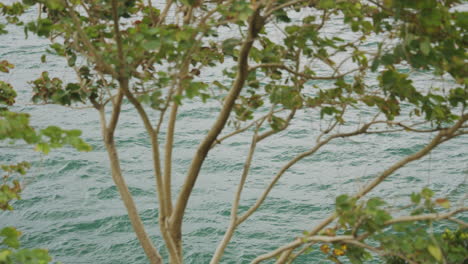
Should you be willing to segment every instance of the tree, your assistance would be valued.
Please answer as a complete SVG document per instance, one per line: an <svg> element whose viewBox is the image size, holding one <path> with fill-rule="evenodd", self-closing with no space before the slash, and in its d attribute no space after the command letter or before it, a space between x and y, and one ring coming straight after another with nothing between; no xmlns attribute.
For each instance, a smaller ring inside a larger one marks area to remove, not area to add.
<svg viewBox="0 0 468 264"><path fill-rule="evenodd" d="M191 194L210 151L226 140L242 133L253 134L232 206L229 226L210 263L219 263L236 229L260 207L278 181L293 165L310 156L335 139L390 133L411 133L417 135L436 135L420 149L385 169L356 194L337 196L335 212L316 227L278 249L254 259L252 264L276 257L278 263L290 262L318 244L328 259L340 263L343 254L352 262L358 263L376 254L391 263L400 261L408 263L432 262L457 263L466 257L466 223L452 217L468 208L459 208L442 213L440 207L450 209L450 202L444 198L434 199L432 190L424 189L411 197L413 204L405 208L408 216L393 217L387 209L385 200L376 197L361 201L367 194L402 167L427 155L436 147L454 138L467 134L467 114L466 13L457 10L463 1L451 0L376 0L362 1L320 0L236 1L168 0L159 10L150 1L130 0L24 0L23 4L1 5L2 11L9 23L24 25L24 30L51 39L50 53L64 57L76 72L78 81L70 82L50 77L46 71L33 82L33 101L69 105L82 103L93 106L99 114L103 141L107 150L113 178L126 208L134 231L151 263L162 263L163 259L146 232L124 178L114 137L116 132L123 104L127 102L132 105L143 123L151 145L159 209L159 226L171 263L183 263L182 224ZM302 111L315 111L327 125L310 148L289 161L277 172L253 205L243 212L239 212L241 195L254 159L255 148L287 130ZM174 195L172 166L174 141L179 105L198 101L220 101L216 118L198 146L179 191ZM399 70L404 65L414 72L424 71L446 83L445 90L418 86L409 74ZM410 230L416 225L428 225L443 220L454 221L463 229L436 235L424 229ZM36 20L24 23L18 16L33 5L40 11ZM325 32L332 20L348 30L349 37ZM204 75L221 67L224 81L206 81ZM357 122L353 116L353 109L363 109L369 112L364 121ZM402 232L406 240L417 239L414 243L398 243L392 232ZM239 31L235 36L225 33L224 29ZM370 39L377 37L377 44L369 48Z"/></svg>

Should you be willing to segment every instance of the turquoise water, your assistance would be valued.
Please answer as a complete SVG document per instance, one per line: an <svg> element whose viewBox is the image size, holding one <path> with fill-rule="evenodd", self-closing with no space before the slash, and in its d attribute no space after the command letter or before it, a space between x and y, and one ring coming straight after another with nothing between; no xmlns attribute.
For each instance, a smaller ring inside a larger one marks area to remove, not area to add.
<svg viewBox="0 0 468 264"><path fill-rule="evenodd" d="M55 124L67 129L78 128L83 131L83 137L95 148L90 153L82 153L66 148L41 157L28 146L17 146L13 148L1 148L0 161L4 163L26 160L32 161L33 167L23 181L26 186L22 199L14 204L16 211L0 213L1 225L14 225L24 232L22 239L25 246L49 248L55 260L65 263L147 263L146 259L131 229L125 210L111 179L106 153L100 139L99 123L97 113L91 109L70 109L52 105L34 106L29 103L31 91L28 81L37 78L42 71L49 71L51 76L73 79L73 75L61 60L49 56L47 64L42 64L39 59L47 45L47 41L31 36L25 40L21 29L12 28L13 34L0 39L0 60L8 59L17 66L9 75L1 75L2 80L12 83L19 93L18 105L13 110L31 113L33 125L40 127ZM314 155L297 164L282 178L260 210L240 226L226 252L223 263L244 263L301 235L303 230L309 229L333 211L334 198L339 194L356 192L377 174L394 162L418 150L432 135L390 134L336 140ZM190 201L183 228L185 257L187 263L207 263L228 224L230 206L248 148L251 134L247 134L222 143L212 151L205 163ZM431 155L400 170L371 193L386 197L390 203L402 204L408 201L407 195L427 185L436 190L438 196L446 196L455 202L466 196L468 168L468 141L466 136L449 142L436 149ZM149 141L135 112L126 104L119 127L117 140L125 176L148 231L158 247L164 252L157 224L157 203L149 149ZM325 126L316 110L299 113L290 129L259 145L243 195L241 211L252 204L279 168L296 155L312 146L321 126ZM211 124L217 104L184 103L181 108L177 128L173 165L174 185L179 188L195 148ZM437 84L422 72L413 76L420 84L429 86ZM365 111L353 111L354 120L364 119L370 115ZM321 256L312 254L302 263L320 263ZM213 72L207 79L221 78Z"/></svg>

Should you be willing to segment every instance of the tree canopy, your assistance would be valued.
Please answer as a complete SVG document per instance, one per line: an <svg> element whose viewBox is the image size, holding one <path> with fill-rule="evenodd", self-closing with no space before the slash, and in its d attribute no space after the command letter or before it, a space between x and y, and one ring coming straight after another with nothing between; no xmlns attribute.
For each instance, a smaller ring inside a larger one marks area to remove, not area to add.
<svg viewBox="0 0 468 264"><path fill-rule="evenodd" d="M353 263L361 263L373 257L381 258L389 263L460 263L466 260L466 223L453 217L465 211L467 207L453 208L446 198L436 198L428 187L411 196L411 204L403 207L399 214L392 214L384 197L365 198L372 190L405 165L420 159L445 142L467 134L468 67L466 53L468 18L463 1L457 0L306 0L265 0L235 1L171 0L156 3L139 0L25 0L11 5L0 4L0 8L6 23L22 26L26 35L33 34L49 39L51 44L42 59L45 63L48 56L62 56L76 73L76 80L64 80L44 72L31 81L33 102L68 106L83 105L96 108L101 124L102 138L108 154L112 177L127 210L133 229L151 263L180 263L184 261L182 228L185 213L202 167L212 149L241 133L252 136L233 202L229 225L210 262L219 263L236 230L262 205L276 184L291 167L316 153L324 146L336 139L377 134L406 133L431 138L423 146L375 175L359 192L336 197L336 211L316 226L292 238L292 242L251 260L253 264L275 258L276 263L290 263L318 246L326 259L336 263L348 260ZM150 141L158 201L158 223L164 243L164 255L149 237L123 175L119 155L125 149L118 149L115 140L123 104L131 105L141 120ZM303 142L308 149L287 161L265 186L254 204L241 211L241 196L255 159L257 146L275 139L278 134L286 133L304 111L311 111L324 123L315 142ZM172 169L175 131L185 124L178 118L180 105L217 102L216 115L196 149L181 186L174 186ZM30 129L25 115L1 111L0 139L7 137L38 144L38 149L47 152L52 147L68 144L87 149L78 132L49 127L38 133ZM425 87L411 76L420 71L443 83L440 87ZM14 102L14 91L8 83L0 82L0 100L8 105ZM435 234L429 227L437 221L453 221L458 228ZM39 13L33 21L24 21L21 15L31 7ZM355 109L367 111L363 120L356 120ZM11 64L3 60L0 70L7 71ZM0 24L0 33L7 34L5 25ZM206 77L214 73L221 77L212 80ZM11 126L20 126L10 133ZM41 136L51 139L44 143Z"/></svg>

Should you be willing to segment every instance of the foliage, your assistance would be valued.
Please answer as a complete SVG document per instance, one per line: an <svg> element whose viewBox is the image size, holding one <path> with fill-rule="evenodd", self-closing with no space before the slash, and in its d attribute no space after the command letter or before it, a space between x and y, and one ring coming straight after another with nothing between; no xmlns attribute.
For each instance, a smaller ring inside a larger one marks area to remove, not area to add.
<svg viewBox="0 0 468 264"><path fill-rule="evenodd" d="M9 226L0 228L0 263L5 264L23 263L24 264L45 264L50 262L51 260L47 250L43 249L32 249L22 248L19 239L22 233L14 227ZM9 210L14 210L10 203L11 201L21 199L20 194L22 190L20 182L15 176L15 174L24 175L31 165L27 161L12 165L1 165L1 169L7 174L3 175L3 182L0 186L0 208L2 211Z"/></svg>
<svg viewBox="0 0 468 264"><path fill-rule="evenodd" d="M447 228L442 233L434 232L434 224L437 225L437 217L445 218L443 210L447 211L450 207L448 200L440 198L436 200L432 197L434 193L429 189L425 188L419 193L412 193L411 198L411 205L401 206L397 212L401 216L390 216L390 210L395 208L388 208L388 204L379 198L372 197L366 201L359 201L355 198L343 195L336 198L336 212L338 216L336 227L324 229L320 234L332 237L337 237L341 235L349 236L332 243L324 243L319 246L320 251L332 262L341 263L346 259L352 263L365 263L374 259L376 254L381 256L383 261L388 264L411 263L462 263L466 258L468 247L466 238L468 234L466 226L452 229ZM412 213L407 217L402 217L401 213L408 212ZM303 239L307 241L309 233L305 232ZM435 213L432 217L426 217L428 212ZM309 249L306 253L313 252Z"/></svg>
<svg viewBox="0 0 468 264"><path fill-rule="evenodd" d="M50 262L51 258L49 255L47 250L41 249L29 249L21 248L20 249L21 245L19 241L19 237L22 233L13 227L5 227L0 230L0 239L2 239L0 246L0 263L9 264L19 263L28 264L45 264Z"/></svg>
<svg viewBox="0 0 468 264"><path fill-rule="evenodd" d="M0 228L0 263L5 264L12 264L16 263L33 264L33 263L42 264L49 263L51 260L47 250L43 249L32 249L22 248L19 239L22 233L14 227L9 226ZM21 199L20 195L22 188L19 180L15 178L15 174L25 175L30 166L29 162L19 162L21 163L10 165L1 165L1 169L7 174L3 175L3 182L0 186L0 210L4 211L7 210L14 210L10 202Z"/></svg>
<svg viewBox="0 0 468 264"><path fill-rule="evenodd" d="M435 218L417 219L421 222L414 223L415 217L430 213L434 213L441 217L445 213L441 209L447 211L450 207L448 200L443 198L433 199L434 192L425 187L420 193L412 193L411 198L411 205L402 206L398 213L403 213L400 211L410 212L410 217L391 216L385 202L379 198L371 198L366 201L357 202L355 198L343 195L336 198L336 210L339 220L333 231L325 230L328 234L333 236L337 233L362 237L361 241L373 246L372 251L384 250L386 263L435 263L439 262L452 263L460 263L465 260L468 249L464 237L468 235L466 227L460 227L453 230L447 229L442 233L433 232L433 226ZM362 263L367 260L373 257L355 245L344 242L336 243L341 248L345 245L349 245L348 250L337 251L336 247L329 257L331 260L336 259L340 256L346 256L353 263ZM323 246L321 250L325 253L329 253Z"/></svg>
<svg viewBox="0 0 468 264"><path fill-rule="evenodd" d="M129 102L137 112L150 139L159 206L159 225L171 263L183 263L182 224L190 196L209 151L223 141L242 133L252 133L252 140L233 203L229 226L210 263L219 263L224 252L236 229L259 208L274 186L290 167L314 153L334 139L361 135L394 133L435 134L427 144L384 170L355 195L342 195L336 199L336 212L304 236L272 252L255 258L253 264L277 256L279 263L291 262L316 243L322 243L321 250L333 261L340 263L339 258L346 256L351 262L359 263L375 254L390 262L455 262L462 259L464 230L435 234L426 230L433 222L444 221L467 209L462 207L439 216L437 206L451 209L447 199L432 200L433 193L428 188L412 196L412 211L408 221L393 217L385 200L376 197L361 201L364 196L402 167L425 156L442 143L466 134L468 87L466 56L467 32L467 14L459 9L463 0L379 0L359 1L323 0L289 1L285 0L215 1L191 0L167 1L161 10L142 0L117 1L57 0L25 0L22 4L0 5L7 23L23 26L26 35L32 33L52 40L47 53L64 58L77 75L77 82L69 83L45 72L31 83L34 102L58 104L67 106L81 104L94 107L100 115L102 133L112 169L112 175L129 215L134 230L151 264L164 262L144 228L132 197L125 182L114 138L123 102ZM287 162L266 186L253 206L241 215L238 210L242 192L252 163L256 146L288 128L299 112L312 111L329 124L317 138L316 144ZM212 126L198 146L176 200L172 194L172 152L179 105L200 102L220 102L220 107ZM47 153L52 148L68 144L84 150L88 149L76 131L65 131L53 126L37 132L28 126L28 116L4 111L0 120L15 132L2 128L0 136L37 144L37 149ZM412 77L413 72L423 72L446 83L447 87L420 87ZM9 84L1 83L0 99L7 105L14 103L14 94ZM20 16L29 8L38 8L40 15L32 21L22 21ZM325 31L332 21L351 34L346 37ZM351 109L360 109L370 113L367 119L357 125ZM223 80L208 80L203 77L212 72L222 72ZM1 62L0 70L5 71L12 67L8 62ZM160 137L164 137L164 151L160 152ZM0 26L0 33L6 33L5 26ZM226 29L240 34L225 34ZM325 228L333 223L337 224L335 228ZM369 44L376 35L378 40ZM151 116L159 117L155 123Z"/></svg>
<svg viewBox="0 0 468 264"><path fill-rule="evenodd" d="M35 145L35 150L45 154L49 153L51 148L58 148L68 144L80 151L87 151L91 150L91 146L84 142L80 137L82 132L78 130L64 130L56 126L50 126L44 129L37 130L30 125L29 114L25 113L12 112L7 108L14 105L17 94L10 84L0 80L0 142L9 141L7 146L13 144L17 141L21 140L28 144ZM9 226L0 228L0 263L5 264L14 264L18 263L27 264L44 264L49 263L52 259L47 250L35 248L34 249L22 248L19 239L22 233L14 227ZM2 180L0 187L0 210L4 211L9 210L14 210L10 202L21 199L20 195L23 189L20 182L20 177L26 174L30 167L30 163L24 161L16 164L0 164L0 169L5 174L1 175ZM4 59L0 64L0 72L9 73L9 70L14 68L14 65ZM23 11L21 4L14 4L11 8L10 14ZM19 21L14 18L8 18L9 22Z"/></svg>

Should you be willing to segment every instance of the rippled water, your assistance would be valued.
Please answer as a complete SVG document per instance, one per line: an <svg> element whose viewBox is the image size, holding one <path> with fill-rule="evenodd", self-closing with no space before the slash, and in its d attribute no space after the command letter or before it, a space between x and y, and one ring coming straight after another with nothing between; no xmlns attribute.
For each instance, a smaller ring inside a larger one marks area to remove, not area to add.
<svg viewBox="0 0 468 264"><path fill-rule="evenodd" d="M1 148L0 159L2 163L26 160L33 161L32 170L24 180L26 187L22 199L14 204L16 211L0 213L1 225L16 225L24 234L22 241L26 246L49 248L55 260L65 263L147 263L145 257L131 229L125 210L112 181L105 151L100 139L98 116L92 109L74 110L52 105L34 106L29 104L30 88L27 82L38 77L42 71L49 71L51 76L73 78L61 60L49 56L47 64L41 64L39 59L47 45L46 41L31 36L26 41L21 29L12 28L13 34L0 38L0 58L9 60L17 65L10 75L1 75L3 79L12 83L19 93L19 102L13 110L32 113L33 124L38 127L57 124L64 128L80 128L84 137L95 149L88 153L80 153L66 148L41 157L27 146L18 146L12 149ZM370 136L336 140L314 155L297 164L282 178L260 210L239 228L223 259L223 263L243 263L294 238L332 212L334 199L338 194L355 192L387 166L420 148L431 136L391 134ZM250 134L222 143L209 156L205 163L189 204L183 229L186 263L207 263L226 227L229 219L230 206L248 148ZM418 191L425 185L437 190L438 196L447 196L456 201L467 193L466 179L468 172L467 137L461 137L439 147L429 156L399 171L373 192L387 198L392 202L401 202L411 192ZM149 141L135 112L126 104L117 135L117 140L125 176L148 230L158 247L163 248L157 224L157 203L149 149ZM312 146L321 124L318 112L308 111L300 114L291 128L258 147L254 164L243 195L241 211L251 205L279 168L291 158ZM180 186L196 146L212 122L217 105L195 103L181 106L174 153L174 184ZM434 83L423 74L413 76L424 85L430 86ZM302 263L319 263L322 256L312 254ZM356 121L368 113L355 111ZM215 75L206 78L220 78Z"/></svg>

